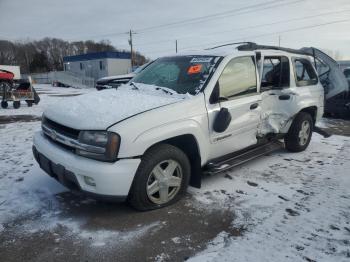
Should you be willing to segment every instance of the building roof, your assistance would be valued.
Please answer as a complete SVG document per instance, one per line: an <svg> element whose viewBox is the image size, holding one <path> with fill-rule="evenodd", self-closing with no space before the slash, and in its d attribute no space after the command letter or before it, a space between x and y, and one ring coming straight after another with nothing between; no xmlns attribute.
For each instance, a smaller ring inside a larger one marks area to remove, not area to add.
<svg viewBox="0 0 350 262"><path fill-rule="evenodd" d="M129 52L109 51L105 51L107 52L100 52L90 53L72 56L67 56L63 58L63 61L66 62L72 62L83 61L94 60L110 58L113 59L131 59L131 53Z"/></svg>

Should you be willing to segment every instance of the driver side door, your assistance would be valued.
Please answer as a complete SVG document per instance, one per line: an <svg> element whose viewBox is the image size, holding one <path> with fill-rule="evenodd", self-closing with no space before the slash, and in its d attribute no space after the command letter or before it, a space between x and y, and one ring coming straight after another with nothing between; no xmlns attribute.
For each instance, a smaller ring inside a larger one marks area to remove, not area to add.
<svg viewBox="0 0 350 262"><path fill-rule="evenodd" d="M258 77L255 60L254 56L235 57L227 63L220 76L213 92L219 92L217 101L208 102L208 112L210 139L210 158L213 159L248 147L257 144L257 132L260 121L261 109L261 96L258 92L257 84L258 82ZM214 124L218 119L219 111L224 108L229 112L231 119L226 129L219 132L214 130Z"/></svg>

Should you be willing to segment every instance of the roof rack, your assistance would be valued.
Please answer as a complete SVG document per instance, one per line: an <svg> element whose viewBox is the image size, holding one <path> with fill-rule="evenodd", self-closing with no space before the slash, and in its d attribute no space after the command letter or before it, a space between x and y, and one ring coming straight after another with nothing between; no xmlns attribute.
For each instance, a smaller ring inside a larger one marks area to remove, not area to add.
<svg viewBox="0 0 350 262"><path fill-rule="evenodd" d="M306 55L313 56L313 53L310 53L305 50L301 50L288 48L274 46L264 45L259 45L255 43L251 42L239 46L236 48L240 51L246 51L265 50L276 50L283 51L296 54L302 55Z"/></svg>
<svg viewBox="0 0 350 262"><path fill-rule="evenodd" d="M252 42L233 42L235 43L230 43L222 45L216 46L209 48L204 49L206 50L210 50L219 48L227 46L238 45L244 46L240 44L248 44L246 45L252 44L256 44Z"/></svg>
<svg viewBox="0 0 350 262"><path fill-rule="evenodd" d="M288 48L273 46L263 45L259 45L253 42L249 42L243 41L245 42L237 42L216 46L210 48L204 49L206 50L210 50L219 48L227 46L240 45L236 48L240 51L247 51L266 50L278 50L301 55L305 55L314 56L313 52L308 52L305 50L299 49L301 50Z"/></svg>
<svg viewBox="0 0 350 262"><path fill-rule="evenodd" d="M321 53L326 57L331 60L335 63L337 63L335 60L317 48L311 47L306 48L306 47L299 49L295 49L282 47L265 45L259 45L253 42L236 42L234 43L230 43L209 48L205 49L206 50L210 50L227 46L238 45L240 45L236 48L240 51L246 51L267 50L276 50L283 51L295 54L304 55L310 56L314 58L315 65L316 67L316 59L319 60L321 59L317 58L315 53Z"/></svg>

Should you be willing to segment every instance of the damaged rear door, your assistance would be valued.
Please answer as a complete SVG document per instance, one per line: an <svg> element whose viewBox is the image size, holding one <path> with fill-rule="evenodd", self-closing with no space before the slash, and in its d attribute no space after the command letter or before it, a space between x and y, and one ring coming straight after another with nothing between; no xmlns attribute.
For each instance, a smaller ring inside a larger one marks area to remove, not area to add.
<svg viewBox="0 0 350 262"><path fill-rule="evenodd" d="M270 133L278 134L287 132L295 116L300 110L313 106L321 112L323 111L323 102L324 98L323 89L319 82L317 75L311 61L304 56L295 55L291 56L264 55L260 63L261 67L260 70L261 80L260 91L262 95L262 115L261 124L259 128L259 135L263 136Z"/></svg>
<svg viewBox="0 0 350 262"><path fill-rule="evenodd" d="M300 49L314 58L314 64L317 70L320 81L324 89L325 99L328 99L335 96L340 93L349 91L349 86L348 82L343 73L340 69L338 63L332 58L320 50L312 47L304 48Z"/></svg>

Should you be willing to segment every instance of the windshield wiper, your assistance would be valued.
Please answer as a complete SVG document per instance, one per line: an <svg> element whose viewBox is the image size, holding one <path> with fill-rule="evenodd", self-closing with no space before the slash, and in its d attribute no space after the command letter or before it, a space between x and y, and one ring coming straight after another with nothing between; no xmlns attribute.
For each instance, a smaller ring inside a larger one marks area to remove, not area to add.
<svg viewBox="0 0 350 262"><path fill-rule="evenodd" d="M157 87L154 89L159 90L161 90L167 94L173 95L177 93L175 91L173 92L165 88L161 87Z"/></svg>
<svg viewBox="0 0 350 262"><path fill-rule="evenodd" d="M134 82L130 82L130 86L131 85L134 87L131 89L135 90L139 90L139 86L138 88L137 86Z"/></svg>

